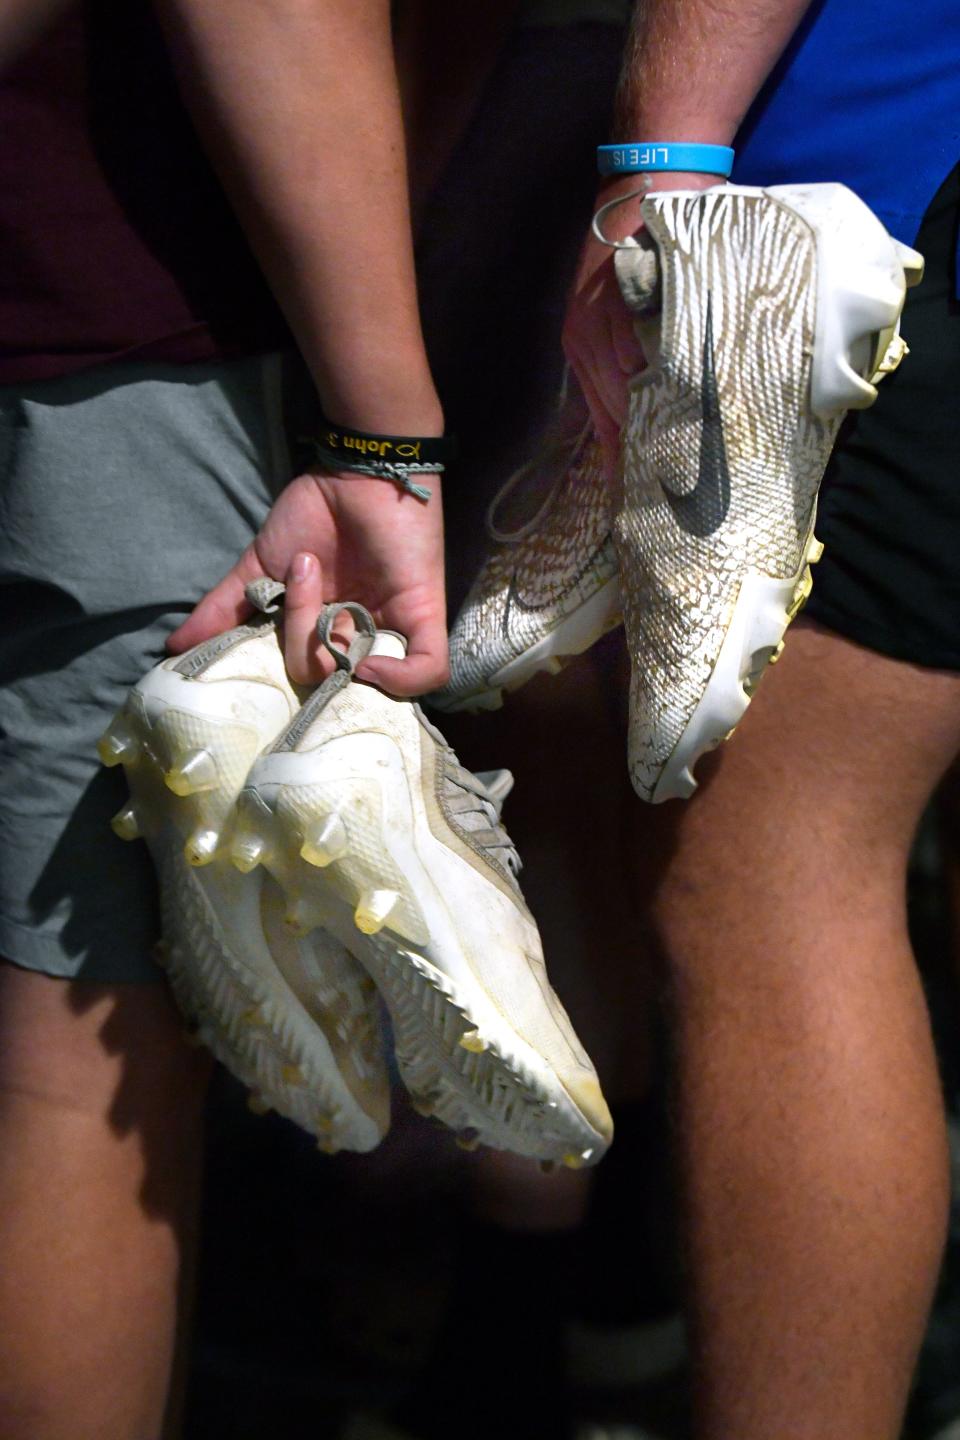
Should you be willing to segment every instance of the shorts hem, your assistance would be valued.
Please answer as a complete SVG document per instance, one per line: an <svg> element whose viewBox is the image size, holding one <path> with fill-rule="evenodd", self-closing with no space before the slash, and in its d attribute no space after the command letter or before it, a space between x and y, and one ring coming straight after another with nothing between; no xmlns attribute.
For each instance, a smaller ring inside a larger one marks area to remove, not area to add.
<svg viewBox="0 0 960 1440"><path fill-rule="evenodd" d="M51 978L98 984L137 983L157 983L164 979L163 970L147 955L139 956L137 960L120 963L89 962L83 955L74 957L64 954L62 944L56 935L40 932L0 914L0 957L22 969L44 974Z"/></svg>
<svg viewBox="0 0 960 1440"><path fill-rule="evenodd" d="M960 652L912 645L898 638L882 627L875 627L864 621L854 618L822 601L816 601L812 598L803 611L803 616L861 646L890 658L929 669L960 672Z"/></svg>

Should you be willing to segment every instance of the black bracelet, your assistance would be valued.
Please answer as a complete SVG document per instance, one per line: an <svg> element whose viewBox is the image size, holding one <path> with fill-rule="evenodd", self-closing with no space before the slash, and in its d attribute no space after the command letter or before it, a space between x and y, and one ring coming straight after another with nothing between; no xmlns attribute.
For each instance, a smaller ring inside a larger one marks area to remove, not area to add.
<svg viewBox="0 0 960 1440"><path fill-rule="evenodd" d="M418 473L442 473L446 465L456 454L456 443L453 437L427 437L391 436L359 431L332 423L323 417L319 436L310 440L318 459L328 468L391 480L423 501L429 500L431 492L427 487L414 484L409 477Z"/></svg>

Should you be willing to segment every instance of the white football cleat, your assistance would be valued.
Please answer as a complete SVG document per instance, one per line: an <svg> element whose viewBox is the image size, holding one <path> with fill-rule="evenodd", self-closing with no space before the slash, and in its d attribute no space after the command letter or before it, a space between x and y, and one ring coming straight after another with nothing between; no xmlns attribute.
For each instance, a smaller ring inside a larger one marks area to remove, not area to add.
<svg viewBox="0 0 960 1440"><path fill-rule="evenodd" d="M256 757L286 728L301 704L287 677L273 619L267 617L223 634L155 667L136 685L97 747L105 764L124 764L132 797L112 823L122 839L145 838L159 875L164 940L157 951L181 1008L195 1026L198 1038L251 1090L252 1109L275 1109L318 1137L322 1150L370 1150L381 1140L389 1122L389 1095L374 987L340 943L319 931L305 941L289 928L283 896L263 873L251 874L257 860L233 836L234 802ZM266 612L283 587L259 581L247 594Z"/></svg>
<svg viewBox="0 0 960 1440"><path fill-rule="evenodd" d="M741 718L768 663L778 658L786 628L811 590L810 566L822 552L813 532L819 486L844 413L874 403L877 383L906 353L898 328L906 288L922 277L922 256L895 241L858 197L839 183L756 188L732 185L649 194L642 204L644 230L616 248L616 271L649 365L634 379L623 441L624 504L614 526L632 671L629 764L633 786L644 799L660 801L692 794L697 758L726 738Z"/></svg>
<svg viewBox="0 0 960 1440"><path fill-rule="evenodd" d="M484 1144L578 1167L595 1162L608 1146L612 1126L596 1075L547 979L537 928L525 905L516 878L520 861L499 819L500 804L511 782L506 772L479 777L467 772L418 707L351 678L376 638L381 653L405 654L401 637L377 631L362 606L328 606L319 620L320 635L340 667L312 696L273 747L255 763L238 803L238 841L259 857L286 894L290 914L303 929L321 924L348 946L372 977L391 1015L399 1069L419 1108L454 1128L465 1147ZM330 626L344 610L352 617L357 631L347 656L333 647Z"/></svg>
<svg viewBox="0 0 960 1440"><path fill-rule="evenodd" d="M612 538L613 506L603 470L601 450L578 392L571 389L561 400L558 421L532 460L509 478L491 502L487 515L487 528L492 544L450 633L450 679L444 688L427 697L431 707L444 711L499 709L505 692L519 688L539 672L556 673L567 659L583 652L621 622L619 584Z"/></svg>

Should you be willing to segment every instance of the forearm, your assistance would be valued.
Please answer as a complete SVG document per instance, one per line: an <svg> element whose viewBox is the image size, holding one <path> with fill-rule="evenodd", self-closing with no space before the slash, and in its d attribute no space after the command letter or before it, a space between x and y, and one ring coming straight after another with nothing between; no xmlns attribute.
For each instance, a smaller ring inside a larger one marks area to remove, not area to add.
<svg viewBox="0 0 960 1440"><path fill-rule="evenodd" d="M403 130L392 48L388 0L214 0L157 0L182 77L187 102L266 274L288 318L330 416L343 424L396 433L436 433L443 424L422 341L414 278Z"/></svg>
<svg viewBox="0 0 960 1440"><path fill-rule="evenodd" d="M617 99L615 140L695 141L730 145L752 102L808 8L811 0L639 0L631 27Z"/></svg>

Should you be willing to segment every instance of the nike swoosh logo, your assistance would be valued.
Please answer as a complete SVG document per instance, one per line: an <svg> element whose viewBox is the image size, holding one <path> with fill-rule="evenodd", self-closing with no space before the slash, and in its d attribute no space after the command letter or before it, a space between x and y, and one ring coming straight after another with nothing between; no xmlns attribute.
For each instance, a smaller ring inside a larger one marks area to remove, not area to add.
<svg viewBox="0 0 960 1440"><path fill-rule="evenodd" d="M553 593L544 600L533 602L526 601L520 596L517 583L519 571L519 566L514 569L509 582L501 624L501 634L505 640L510 640L510 626L511 612L515 608L528 614L534 614L548 609L557 603L558 595ZM599 558L606 551L609 540L609 535L591 554L564 586L564 593L574 589L591 571Z"/></svg>
<svg viewBox="0 0 960 1440"><path fill-rule="evenodd" d="M712 295L708 292L701 376L701 411L702 417L697 481L693 491L679 496L660 481L665 497L679 526L687 533L702 538L714 533L722 524L729 510L730 498L730 478L720 410L714 359L712 316Z"/></svg>

